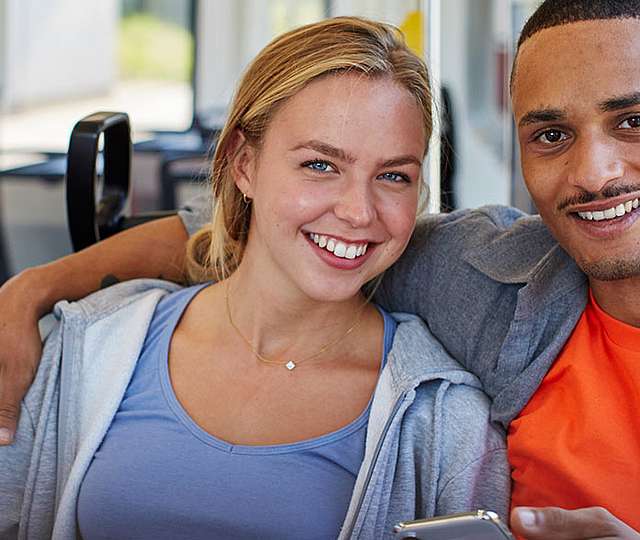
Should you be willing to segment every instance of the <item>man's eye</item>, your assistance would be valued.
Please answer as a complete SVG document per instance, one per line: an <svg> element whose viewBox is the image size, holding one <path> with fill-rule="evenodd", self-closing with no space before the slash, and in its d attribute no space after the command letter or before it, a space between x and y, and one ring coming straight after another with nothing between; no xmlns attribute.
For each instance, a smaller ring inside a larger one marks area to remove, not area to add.
<svg viewBox="0 0 640 540"><path fill-rule="evenodd" d="M333 166L327 162L322 160L313 160L302 163L302 167L315 171L322 172L336 172Z"/></svg>
<svg viewBox="0 0 640 540"><path fill-rule="evenodd" d="M620 123L618 127L624 129L639 129L640 127L640 116L633 116L626 119L622 122Z"/></svg>
<svg viewBox="0 0 640 540"><path fill-rule="evenodd" d="M393 172L387 172L380 175L379 176L380 179L392 182L404 182L409 183L410 181L409 177L404 174Z"/></svg>
<svg viewBox="0 0 640 540"><path fill-rule="evenodd" d="M567 134L559 130L555 129L551 129L544 131L537 136L535 139L543 144L550 145L556 144L565 140L569 137Z"/></svg>

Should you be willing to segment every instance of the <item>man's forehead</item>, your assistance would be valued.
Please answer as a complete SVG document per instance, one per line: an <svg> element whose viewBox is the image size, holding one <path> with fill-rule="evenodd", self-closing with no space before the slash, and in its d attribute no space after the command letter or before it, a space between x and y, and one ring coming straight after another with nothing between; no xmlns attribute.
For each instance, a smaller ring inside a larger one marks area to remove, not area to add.
<svg viewBox="0 0 640 540"><path fill-rule="evenodd" d="M579 95L584 100L590 99L594 108L601 103L616 96L629 95L640 90L640 19L607 20L584 21L557 26L540 31L524 42L519 51L513 81L512 93L515 116L527 113L521 109L533 107L560 108L571 105Z"/></svg>

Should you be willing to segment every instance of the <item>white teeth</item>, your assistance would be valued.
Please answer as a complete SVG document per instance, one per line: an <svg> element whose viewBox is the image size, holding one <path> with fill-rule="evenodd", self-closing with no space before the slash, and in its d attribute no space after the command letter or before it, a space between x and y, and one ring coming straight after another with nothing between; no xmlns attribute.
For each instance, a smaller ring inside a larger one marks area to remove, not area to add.
<svg viewBox="0 0 640 540"><path fill-rule="evenodd" d="M617 217L621 217L639 207L640 203L638 198L621 203L616 206L603 211L583 212L578 212L579 217L585 220L599 221L613 219Z"/></svg>
<svg viewBox="0 0 640 540"><path fill-rule="evenodd" d="M344 258L346 254L347 248L347 247L344 243L340 242L338 242L335 247L334 251L333 252L335 256L342 258Z"/></svg>
<svg viewBox="0 0 640 540"><path fill-rule="evenodd" d="M348 244L326 236L313 233L309 233L309 238L321 248L323 248L331 252L337 257L349 259L353 259L365 254L368 244Z"/></svg>

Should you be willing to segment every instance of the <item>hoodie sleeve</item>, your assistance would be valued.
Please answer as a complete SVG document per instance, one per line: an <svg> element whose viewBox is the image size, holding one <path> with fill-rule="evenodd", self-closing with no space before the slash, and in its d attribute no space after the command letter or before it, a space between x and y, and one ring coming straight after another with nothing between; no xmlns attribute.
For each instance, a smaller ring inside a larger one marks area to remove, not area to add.
<svg viewBox="0 0 640 540"><path fill-rule="evenodd" d="M210 196L206 194L201 194L189 201L184 207L179 210L178 214L189 236L191 236L205 225L211 221L212 204Z"/></svg>
<svg viewBox="0 0 640 540"><path fill-rule="evenodd" d="M0 539L26 538L46 538L50 536L53 519L56 493L57 443L57 405L59 396L58 385L59 360L61 351L61 335L57 326L50 334L44 345L42 358L33 383L22 403L21 413L14 443L9 446L0 447Z"/></svg>
<svg viewBox="0 0 640 540"><path fill-rule="evenodd" d="M435 515L444 515L461 512L467 512L481 509L495 511L507 524L510 498L510 471L507 458L505 435L503 429L489 420L489 398L478 389L463 385L451 385L448 390L444 399L442 409L442 429L440 470Z"/></svg>
<svg viewBox="0 0 640 540"><path fill-rule="evenodd" d="M29 467L35 432L30 413L23 405L15 438L13 445L0 447L0 539L12 539L17 538L24 495L24 489Z"/></svg>

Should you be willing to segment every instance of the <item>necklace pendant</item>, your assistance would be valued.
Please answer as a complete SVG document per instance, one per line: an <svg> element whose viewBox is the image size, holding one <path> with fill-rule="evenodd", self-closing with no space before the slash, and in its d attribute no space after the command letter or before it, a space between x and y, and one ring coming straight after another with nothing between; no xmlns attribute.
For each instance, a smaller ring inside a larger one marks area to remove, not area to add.
<svg viewBox="0 0 640 540"><path fill-rule="evenodd" d="M291 360L284 366L290 371L292 371L296 366L296 364L292 361Z"/></svg>

